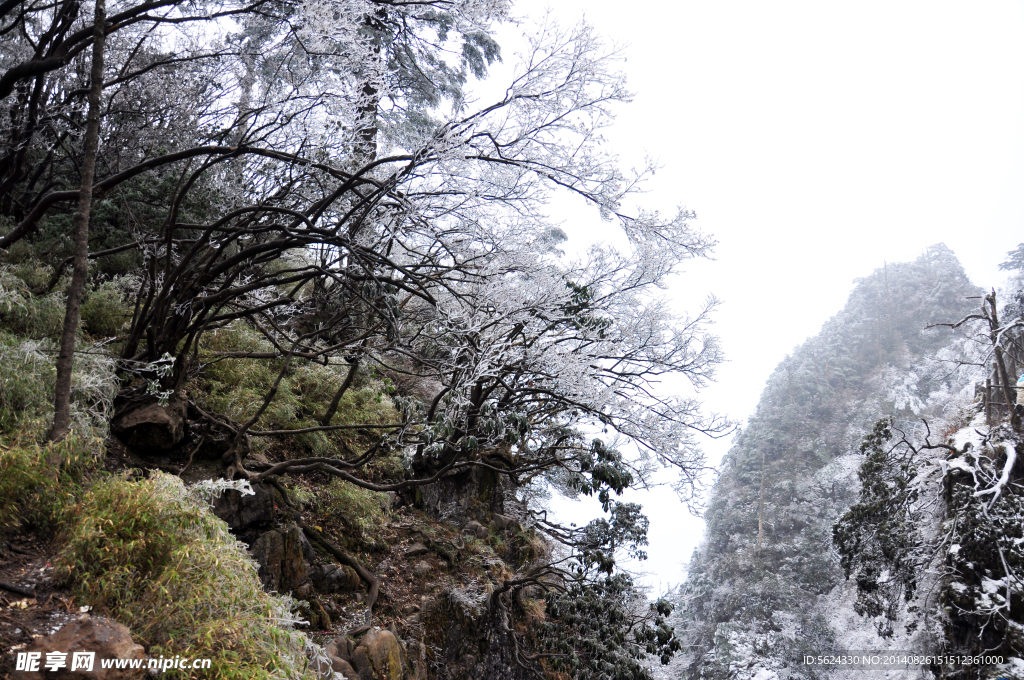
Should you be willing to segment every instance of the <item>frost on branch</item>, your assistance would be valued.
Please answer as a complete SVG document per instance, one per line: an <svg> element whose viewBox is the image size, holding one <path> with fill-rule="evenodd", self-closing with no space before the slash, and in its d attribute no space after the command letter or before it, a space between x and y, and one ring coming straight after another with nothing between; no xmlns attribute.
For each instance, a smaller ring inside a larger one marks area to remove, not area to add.
<svg viewBox="0 0 1024 680"><path fill-rule="evenodd" d="M931 616L943 626L945 639L958 654L1001 653L1018 657L1024 649L1019 607L1024 593L1024 494L1020 493L1022 476L1015 463L1024 445L1013 429L1005 425L989 429L976 406L970 412L977 417L943 443L933 443L927 436L915 446L902 432L897 439L889 421L880 421L863 446L866 457L860 473L862 481L861 503L853 506L835 527L835 538L847 575L857 576L857 612L876 618L880 635L893 636L900 607L914 600L919 581L928 569L939 573L939 591L922 593L919 608L924 610L926 623ZM940 512L928 509L936 504ZM910 625L921 623L917 617Z"/></svg>

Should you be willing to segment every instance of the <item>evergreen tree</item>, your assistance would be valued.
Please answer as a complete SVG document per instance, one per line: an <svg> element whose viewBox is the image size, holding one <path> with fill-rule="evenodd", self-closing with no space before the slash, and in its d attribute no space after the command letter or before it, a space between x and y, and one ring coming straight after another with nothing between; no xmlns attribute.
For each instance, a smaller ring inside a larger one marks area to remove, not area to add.
<svg viewBox="0 0 1024 680"><path fill-rule="evenodd" d="M735 678L729 667L741 668L740 677L753 677L761 670L782 677L813 672L792 661L802 653L830 649L837 639L828 602L831 593L844 582L839 556L832 547L832 525L856 501L860 441L881 415L894 414L896 424L909 430L919 416L940 417L954 396L965 391L969 373L942 359L953 359L959 339L939 329L925 330L926 325L958 316L974 304L964 297L978 294L949 249L937 244L914 262L888 265L857 281L845 308L781 363L769 379L756 410L723 461L722 472L711 494L704 542L694 554L687 579L679 595L680 613L674 623L683 633L690 677Z"/></svg>

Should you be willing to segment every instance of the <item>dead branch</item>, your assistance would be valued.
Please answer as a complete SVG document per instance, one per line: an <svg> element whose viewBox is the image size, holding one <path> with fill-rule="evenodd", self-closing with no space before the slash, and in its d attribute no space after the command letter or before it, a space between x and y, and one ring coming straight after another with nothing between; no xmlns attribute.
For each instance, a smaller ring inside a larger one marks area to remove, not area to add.
<svg viewBox="0 0 1024 680"><path fill-rule="evenodd" d="M37 598L35 591L32 589L25 588L5 581L0 580L0 588L8 591L14 593L33 598Z"/></svg>

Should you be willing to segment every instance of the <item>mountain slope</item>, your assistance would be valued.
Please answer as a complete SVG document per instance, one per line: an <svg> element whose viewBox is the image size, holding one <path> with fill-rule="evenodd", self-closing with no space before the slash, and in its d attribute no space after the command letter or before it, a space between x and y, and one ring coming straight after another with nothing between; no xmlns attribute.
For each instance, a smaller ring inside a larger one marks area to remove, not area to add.
<svg viewBox="0 0 1024 680"><path fill-rule="evenodd" d="M840 616L849 609L839 603L851 596L832 542L832 525L857 498L858 445L880 415L893 414L908 429L922 416L934 422L954 416L957 404L970 397L969 372L954 369L949 361L963 349L964 339L944 329L924 329L928 324L958 319L975 305L965 297L978 294L950 249L938 244L912 263L889 265L858 281L844 309L781 363L769 379L756 411L726 456L708 508L706 537L691 562L688 580L679 593L681 605L677 627L685 631L689 653L683 665L689 677L787 678L809 675L807 668L792 664L803 653L819 654L860 642L882 648L869 621Z"/></svg>

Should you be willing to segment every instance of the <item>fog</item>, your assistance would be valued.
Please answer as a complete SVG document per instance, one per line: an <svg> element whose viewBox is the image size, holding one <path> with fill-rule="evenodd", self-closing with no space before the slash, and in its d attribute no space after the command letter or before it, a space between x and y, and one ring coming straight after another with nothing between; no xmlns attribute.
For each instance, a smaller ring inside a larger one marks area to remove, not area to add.
<svg viewBox="0 0 1024 680"><path fill-rule="evenodd" d="M674 2L627 12L621 3L564 0L549 8L545 2L517 2L524 28L544 17L567 25L585 18L609 44L620 46L635 102L620 109L607 141L625 161L636 164L649 154L663 167L650 182L644 204L668 210L682 204L698 214L697 226L718 239L714 261L692 262L669 292L681 310L692 309L709 293L723 300L713 329L720 337L727 357L716 383L701 393L709 410L725 413L740 424L753 411L766 378L782 358L841 308L855 280L890 262L911 260L933 243L945 242L956 254L975 283L989 288L1000 284L999 261L1022 240L1024 159L1024 6L1015 2L962 3L946 2ZM703 523L689 514L668 487L636 495L651 517L650 546L644 581L656 591L683 580L683 565L699 541ZM601 236L600 222L582 217L578 206L561 203L554 208L570 238L568 251ZM555 502L560 515L582 522L598 511L595 503ZM728 440L705 442L710 461L715 464L728 448ZM507 70L517 37L511 27L501 36Z"/></svg>

